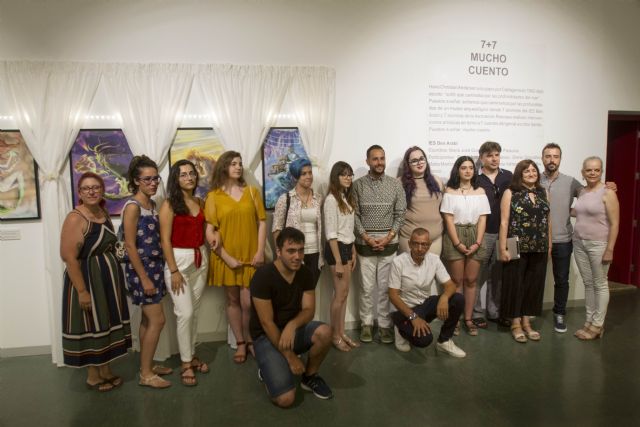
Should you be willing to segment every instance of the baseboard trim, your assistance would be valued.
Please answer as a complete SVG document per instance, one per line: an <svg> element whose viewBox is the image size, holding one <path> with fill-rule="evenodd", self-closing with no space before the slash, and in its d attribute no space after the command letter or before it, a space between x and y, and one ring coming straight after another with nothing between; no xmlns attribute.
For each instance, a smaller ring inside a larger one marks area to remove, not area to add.
<svg viewBox="0 0 640 427"><path fill-rule="evenodd" d="M51 354L51 346L47 345L43 346L31 346L27 347L7 348L0 348L0 358L20 357L25 356L31 356L44 355Z"/></svg>

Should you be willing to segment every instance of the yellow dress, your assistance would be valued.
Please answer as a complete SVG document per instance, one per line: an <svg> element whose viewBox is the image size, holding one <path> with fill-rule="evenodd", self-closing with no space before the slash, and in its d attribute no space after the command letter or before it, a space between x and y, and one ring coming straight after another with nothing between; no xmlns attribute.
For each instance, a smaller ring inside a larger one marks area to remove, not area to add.
<svg viewBox="0 0 640 427"><path fill-rule="evenodd" d="M209 271L208 284L216 286L239 286L248 287L255 270L250 264L258 249L258 229L259 221L266 221L266 215L262 200L258 190L254 187L245 186L240 200L236 201L220 188L208 193L205 205L205 218L208 223L218 228L223 246L227 253L245 265L232 271L220 257L212 253L209 260Z"/></svg>

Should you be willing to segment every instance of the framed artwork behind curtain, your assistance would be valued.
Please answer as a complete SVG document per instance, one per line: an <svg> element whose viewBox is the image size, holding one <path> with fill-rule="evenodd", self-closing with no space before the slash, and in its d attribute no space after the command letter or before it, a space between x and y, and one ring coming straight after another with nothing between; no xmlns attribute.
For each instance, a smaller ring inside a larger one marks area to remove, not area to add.
<svg viewBox="0 0 640 427"><path fill-rule="evenodd" d="M38 167L19 130L0 131L0 221L40 219L41 215L40 210L38 173Z"/></svg>

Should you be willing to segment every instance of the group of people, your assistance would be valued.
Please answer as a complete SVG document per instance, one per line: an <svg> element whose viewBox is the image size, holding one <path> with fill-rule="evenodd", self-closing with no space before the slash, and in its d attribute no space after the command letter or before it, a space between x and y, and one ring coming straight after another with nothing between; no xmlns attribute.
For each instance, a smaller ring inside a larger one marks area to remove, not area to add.
<svg viewBox="0 0 640 427"><path fill-rule="evenodd" d="M236 340L235 363L244 363L249 353L256 358L259 376L274 404L284 407L291 405L295 397L294 375L302 375L301 387L326 400L333 393L317 372L331 346L345 353L361 345L345 332L346 305L353 271L359 267L361 285L359 302L360 342L373 342L375 321L381 343L394 343L399 351L428 346L433 340L430 323L436 318L443 320L436 348L457 358L466 355L452 340L462 327L471 337L487 326L487 319L509 327L516 342L539 341L541 332L534 330L530 318L541 314L547 259L551 256L555 281L554 328L564 333L570 256L573 249L585 286L587 313L585 325L574 335L586 341L602 336L608 298L607 267L612 260L620 216L614 183L602 183L602 161L596 157L586 158L581 171L587 185L560 173L561 148L549 143L542 151L543 174L532 160L519 161L513 173L500 168L500 144L488 141L479 148L479 165L468 155L456 159L446 185L431 173L425 151L411 146L404 154L400 179L387 176L385 150L377 144L367 149L368 174L354 181L353 167L341 160L332 166L326 198L313 191L312 164L302 157L288 164L296 186L277 200L272 227L277 259L265 265L266 216L259 190L245 182L241 155L233 151L224 152L215 164L206 202L193 195L199 179L196 167L189 160L180 160L171 167L167 184L167 197L158 210L152 199L161 183L157 165L146 156L135 156L127 174L132 197L123 208L121 232L117 234L104 207L104 182L98 174L84 173L78 183L79 204L66 218L61 235L61 256L66 264L63 305L63 344L65 365L88 368L87 387L105 392L122 385L122 379L111 372L109 362L126 353L132 342L125 289L133 304L141 305L139 385L165 389L172 384L162 377L173 371L152 361L165 318L160 301L168 293L173 301L181 363L180 380L185 387L198 384L197 374L209 373L209 366L195 355L198 310L205 284L224 287L228 320ZM325 262L330 267L334 290L330 311L331 326L313 320L315 313L315 288ZM487 285L485 317L476 283ZM122 239L127 253L119 260L114 249ZM571 231L570 214L576 215L576 230ZM297 356L308 351L306 364Z"/></svg>

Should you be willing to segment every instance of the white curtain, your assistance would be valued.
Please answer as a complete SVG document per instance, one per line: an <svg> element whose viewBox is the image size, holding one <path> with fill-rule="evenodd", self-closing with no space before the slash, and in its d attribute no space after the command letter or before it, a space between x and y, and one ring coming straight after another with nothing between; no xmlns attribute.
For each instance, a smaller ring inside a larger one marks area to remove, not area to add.
<svg viewBox="0 0 640 427"><path fill-rule="evenodd" d="M161 166L167 158L170 147L181 121L193 82L193 70L191 65L179 64L111 64L105 67L104 78L108 96L122 117L122 128L133 154L138 155L145 154ZM170 298L163 298L163 304L166 320L166 324L161 333L154 358L158 360L164 360L178 352L175 316ZM139 306L129 304L133 344L134 350L139 350L139 338L138 333L142 314ZM160 197L158 204L162 202Z"/></svg>
<svg viewBox="0 0 640 427"><path fill-rule="evenodd" d="M242 65L204 65L199 68L197 76L206 104L214 115L213 126L219 134L226 148L240 152L246 168L250 169L256 158L260 158L260 147L269 128L274 124L291 81L291 67L277 66Z"/></svg>
<svg viewBox="0 0 640 427"><path fill-rule="evenodd" d="M0 78L4 95L7 99L24 140L41 170L42 181L41 192L41 202L43 218L44 242L45 285L48 296L52 357L53 362L59 366L63 365L61 337L62 264L59 254L61 224L71 207L70 198L64 181L60 176L69 152L92 101L100 81L100 66L95 64L15 61L6 61L1 64Z"/></svg>
<svg viewBox="0 0 640 427"><path fill-rule="evenodd" d="M112 64L105 67L104 76L108 96L121 114L123 131L134 155L145 154L161 166L167 158L169 149L182 118L193 80L192 66L185 64Z"/></svg>
<svg viewBox="0 0 640 427"><path fill-rule="evenodd" d="M330 167L327 163L331 152L335 107L335 70L325 67L298 67L293 70L293 76L289 95L300 132L303 145L312 162L317 169L316 184L320 184L327 180Z"/></svg>

